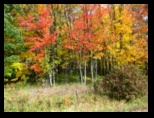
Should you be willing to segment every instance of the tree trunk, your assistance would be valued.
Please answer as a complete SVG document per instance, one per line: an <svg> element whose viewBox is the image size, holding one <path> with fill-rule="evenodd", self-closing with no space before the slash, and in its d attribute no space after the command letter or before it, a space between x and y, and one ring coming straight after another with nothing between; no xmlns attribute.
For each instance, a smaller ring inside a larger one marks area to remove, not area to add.
<svg viewBox="0 0 154 118"><path fill-rule="evenodd" d="M99 74L101 75L102 74L103 76L103 68L102 64L103 66L102 59L101 57L100 64L98 64L99 66Z"/></svg>
<svg viewBox="0 0 154 118"><path fill-rule="evenodd" d="M107 61L107 57L105 57L105 69L106 73L105 74L109 73L108 72L108 66Z"/></svg>
<svg viewBox="0 0 154 118"><path fill-rule="evenodd" d="M111 71L111 58L109 54L109 71Z"/></svg>
<svg viewBox="0 0 154 118"><path fill-rule="evenodd" d="M85 62L84 75L84 83L86 86L86 59L83 61Z"/></svg>
<svg viewBox="0 0 154 118"><path fill-rule="evenodd" d="M103 71L104 77L106 73L105 72L105 57L103 57Z"/></svg>
<svg viewBox="0 0 154 118"><path fill-rule="evenodd" d="M97 60L96 58L95 63L96 70L95 74L95 78L97 81Z"/></svg>
<svg viewBox="0 0 154 118"><path fill-rule="evenodd" d="M52 74L53 80L53 84L55 87L55 74L54 67L53 65Z"/></svg>
<svg viewBox="0 0 154 118"><path fill-rule="evenodd" d="M91 59L91 74L92 80L92 84L94 84L93 71L93 59Z"/></svg>
<svg viewBox="0 0 154 118"><path fill-rule="evenodd" d="M51 88L52 86L52 74L51 76L52 71L49 75L50 83Z"/></svg>
<svg viewBox="0 0 154 118"><path fill-rule="evenodd" d="M112 69L110 70L114 69L114 57L112 55Z"/></svg>
<svg viewBox="0 0 154 118"><path fill-rule="evenodd" d="M81 63L82 62L79 62L79 66L80 72L81 83L83 84L82 72Z"/></svg>

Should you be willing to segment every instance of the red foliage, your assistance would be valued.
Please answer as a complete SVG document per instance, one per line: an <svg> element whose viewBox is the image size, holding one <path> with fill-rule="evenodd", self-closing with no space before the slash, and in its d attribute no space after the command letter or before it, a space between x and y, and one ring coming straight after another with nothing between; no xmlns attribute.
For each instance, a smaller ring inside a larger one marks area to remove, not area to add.
<svg viewBox="0 0 154 118"><path fill-rule="evenodd" d="M81 16L75 19L73 25L74 23L74 26L72 30L66 32L69 32L70 36L71 39L66 39L65 41L64 48L66 48L72 50L79 51L79 53L82 52L86 52L90 50L92 49L88 46L90 41L92 44L93 42L92 43L91 41L93 37L93 36L90 30L91 29L90 25L87 24L87 20L89 19L89 21L92 17L92 14L87 13L89 12L84 11ZM86 5L82 5L80 6L85 7L92 9L92 7L90 8L91 7Z"/></svg>
<svg viewBox="0 0 154 118"><path fill-rule="evenodd" d="M33 64L33 65L29 68L33 70L37 73L39 73L43 72L40 66L40 64L43 57L44 59L45 53L42 49L48 45L54 45L55 43L56 36L58 32L54 32L51 36L50 31L49 27L50 27L52 23L52 19L50 15L50 10L45 7L41 8L37 18L30 16L29 15L27 19L21 18L23 17L18 18L19 22L21 23L20 26L21 27L25 27L29 30L35 30L39 34L38 36L30 37L25 38L25 41L29 42L33 42L35 43L31 46L30 51L35 51L39 52L34 59L36 63ZM37 19L39 20L36 20Z"/></svg>

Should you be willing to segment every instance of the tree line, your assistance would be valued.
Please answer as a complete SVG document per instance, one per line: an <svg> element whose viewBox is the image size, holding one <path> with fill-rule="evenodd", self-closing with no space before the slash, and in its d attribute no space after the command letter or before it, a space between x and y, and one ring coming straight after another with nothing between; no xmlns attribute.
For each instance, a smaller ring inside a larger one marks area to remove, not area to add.
<svg viewBox="0 0 154 118"><path fill-rule="evenodd" d="M10 82L14 79L21 80L25 80L30 79L31 81L35 81L39 78L49 78L50 86L55 85L57 79L57 75L62 73L66 76L72 73L78 74L81 83L86 84L87 80L86 80L89 75L93 84L97 79L97 75L105 76L109 72L117 68L121 68L125 65L133 64L140 67L142 69L147 70L148 62L148 4L4 4L4 81Z"/></svg>

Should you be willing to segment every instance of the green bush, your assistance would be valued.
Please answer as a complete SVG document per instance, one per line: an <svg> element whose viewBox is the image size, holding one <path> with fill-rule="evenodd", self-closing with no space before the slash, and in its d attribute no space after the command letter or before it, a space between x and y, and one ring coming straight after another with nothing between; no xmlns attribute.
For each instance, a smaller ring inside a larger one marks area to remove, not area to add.
<svg viewBox="0 0 154 118"><path fill-rule="evenodd" d="M97 91L99 90L103 90L109 97L114 98L118 100L120 100L124 99L128 101L132 100L138 97L140 97L146 94L147 90L147 77L143 72L143 71L136 66L132 65L126 65L128 66L123 66L123 68L121 69L116 69L111 72L104 78L102 82L101 81L97 87Z"/></svg>

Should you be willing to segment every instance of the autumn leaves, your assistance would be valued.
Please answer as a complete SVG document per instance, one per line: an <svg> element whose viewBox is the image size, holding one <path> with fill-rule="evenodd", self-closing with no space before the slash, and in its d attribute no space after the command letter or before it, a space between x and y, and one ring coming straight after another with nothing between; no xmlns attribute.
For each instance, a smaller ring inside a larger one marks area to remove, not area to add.
<svg viewBox="0 0 154 118"><path fill-rule="evenodd" d="M147 20L143 18L148 17L148 12L147 5L138 5L108 4L104 5L98 4L85 4L81 5L69 4L47 4L49 5L42 4L30 5L19 5L22 10L17 13L16 17L16 21L17 27L23 31L22 36L22 41L24 41L25 50L18 54L20 57L24 56L24 59L20 58L23 64L27 66L36 73L36 76L42 77L46 75L50 75L54 71L69 68L69 72L73 66L80 74L81 82L87 82L86 81L87 70L93 78L98 73L101 75L105 75L107 71L109 71L115 67L121 66L124 64L134 63L138 65L143 65L147 58L148 46L146 38L148 30L147 27ZM10 38L6 37L5 42L11 43L7 40ZM25 56L30 54L31 56L26 59ZM9 51L5 51L5 54L9 53L10 49ZM84 81L82 77L84 74ZM24 15L20 12L23 11ZM30 10L32 12L27 12Z"/></svg>

